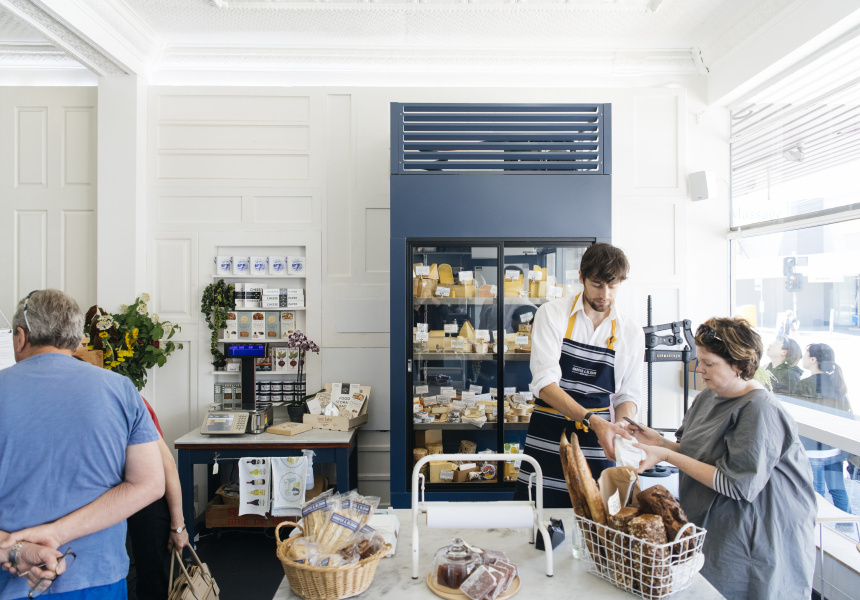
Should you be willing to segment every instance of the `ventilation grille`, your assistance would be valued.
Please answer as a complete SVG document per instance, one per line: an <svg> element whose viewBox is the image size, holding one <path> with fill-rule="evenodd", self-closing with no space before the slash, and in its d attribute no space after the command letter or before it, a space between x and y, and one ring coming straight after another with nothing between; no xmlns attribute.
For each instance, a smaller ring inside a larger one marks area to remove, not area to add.
<svg viewBox="0 0 860 600"><path fill-rule="evenodd" d="M518 173L551 172L555 173L596 174L608 173L605 140L609 139L603 104L488 104L395 104L392 108L392 148L396 150L392 172L396 174L501 172Z"/></svg>

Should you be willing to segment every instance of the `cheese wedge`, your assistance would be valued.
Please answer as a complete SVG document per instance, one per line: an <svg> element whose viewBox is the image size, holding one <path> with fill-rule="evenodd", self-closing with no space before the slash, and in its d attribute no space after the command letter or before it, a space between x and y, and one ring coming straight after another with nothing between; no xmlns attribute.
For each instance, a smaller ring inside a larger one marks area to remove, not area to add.
<svg viewBox="0 0 860 600"><path fill-rule="evenodd" d="M462 284L450 286L450 297L455 298L472 298L476 297L476 289L474 285L470 283L471 284Z"/></svg>
<svg viewBox="0 0 860 600"><path fill-rule="evenodd" d="M439 281L441 285L453 285L455 283L451 266L447 264L440 264L438 267L438 275Z"/></svg>
<svg viewBox="0 0 860 600"><path fill-rule="evenodd" d="M476 333L470 321L466 320L463 324L459 332L458 336L469 339L473 339L476 337Z"/></svg>

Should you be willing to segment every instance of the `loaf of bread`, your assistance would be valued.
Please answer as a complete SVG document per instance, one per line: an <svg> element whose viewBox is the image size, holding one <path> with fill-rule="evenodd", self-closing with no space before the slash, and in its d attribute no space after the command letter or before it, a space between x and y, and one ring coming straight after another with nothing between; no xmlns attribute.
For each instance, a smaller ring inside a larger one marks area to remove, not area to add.
<svg viewBox="0 0 860 600"><path fill-rule="evenodd" d="M631 544L631 551L633 570L632 574L633 586L641 591L646 598L662 598L668 595L671 590L669 559L667 549L654 546L667 543L665 526L660 516L653 514L642 514L632 519L628 525L628 532L633 536L645 542L633 540Z"/></svg>
<svg viewBox="0 0 860 600"><path fill-rule="evenodd" d="M574 512L577 515L584 518L590 519L591 517L585 498L585 494L582 482L573 464L574 460L573 451L572 447L565 433L562 431L560 442L560 456L566 483Z"/></svg>
<svg viewBox="0 0 860 600"><path fill-rule="evenodd" d="M585 495L585 499L591 514L591 520L599 524L606 525L606 514L602 499L589 467L580 446L577 435L571 435L571 445L573 449L574 466L578 474L582 481Z"/></svg>
<svg viewBox="0 0 860 600"><path fill-rule="evenodd" d="M623 507L617 514L607 514L607 525L613 530L606 533L606 556L608 564L611 565L611 573L617 586L627 591L634 591L633 584L633 564L630 538L624 535L629 533L629 523L636 517L640 515L639 509L635 507Z"/></svg>
<svg viewBox="0 0 860 600"><path fill-rule="evenodd" d="M686 515L678 502L665 487L658 485L644 490L637 495L637 499L644 512L652 513L661 517L666 530L667 540L673 541L680 530L688 521ZM685 533L690 536L689 528Z"/></svg>

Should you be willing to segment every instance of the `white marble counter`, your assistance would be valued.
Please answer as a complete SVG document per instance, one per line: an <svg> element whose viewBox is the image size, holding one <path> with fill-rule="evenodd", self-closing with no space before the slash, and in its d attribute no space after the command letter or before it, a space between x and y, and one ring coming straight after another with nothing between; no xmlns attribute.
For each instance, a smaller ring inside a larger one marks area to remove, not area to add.
<svg viewBox="0 0 860 600"><path fill-rule="evenodd" d="M396 555L381 560L373 582L368 590L355 598L378 600L425 599L430 600L438 598L427 586L425 578L431 568L434 554L437 549L450 543L450 539L458 535L473 545L504 551L519 569L522 587L515 597L524 599L581 597L596 599L632 599L634 596L585 571L586 561L572 559L569 532L572 526L573 514L571 510L545 510L546 517L562 518L567 536L565 541L554 550L554 577L546 577L544 553L528 543L528 530L515 529L461 530L427 529L422 518L419 522L421 552L420 569L421 577L417 580L411 579L411 510L396 510L400 523L400 531ZM689 588L670 596L674 600L714 600L724 598L698 573ZM290 589L285 578L272 600L283 600L299 598Z"/></svg>
<svg viewBox="0 0 860 600"><path fill-rule="evenodd" d="M317 429L313 429L294 435L288 436L268 433L235 435L205 435L201 434L198 427L174 441L174 445L201 446L216 444L222 447L263 444L268 445L282 444L309 447L316 445L349 445L357 431L356 429L346 432Z"/></svg>

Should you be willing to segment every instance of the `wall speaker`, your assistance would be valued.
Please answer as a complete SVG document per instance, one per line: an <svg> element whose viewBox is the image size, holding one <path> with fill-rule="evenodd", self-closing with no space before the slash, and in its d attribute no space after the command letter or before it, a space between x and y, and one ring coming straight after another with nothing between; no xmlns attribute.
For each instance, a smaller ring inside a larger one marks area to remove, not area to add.
<svg viewBox="0 0 860 600"><path fill-rule="evenodd" d="M689 174L689 182L691 198L694 201L706 200L715 195L714 173L702 171Z"/></svg>

